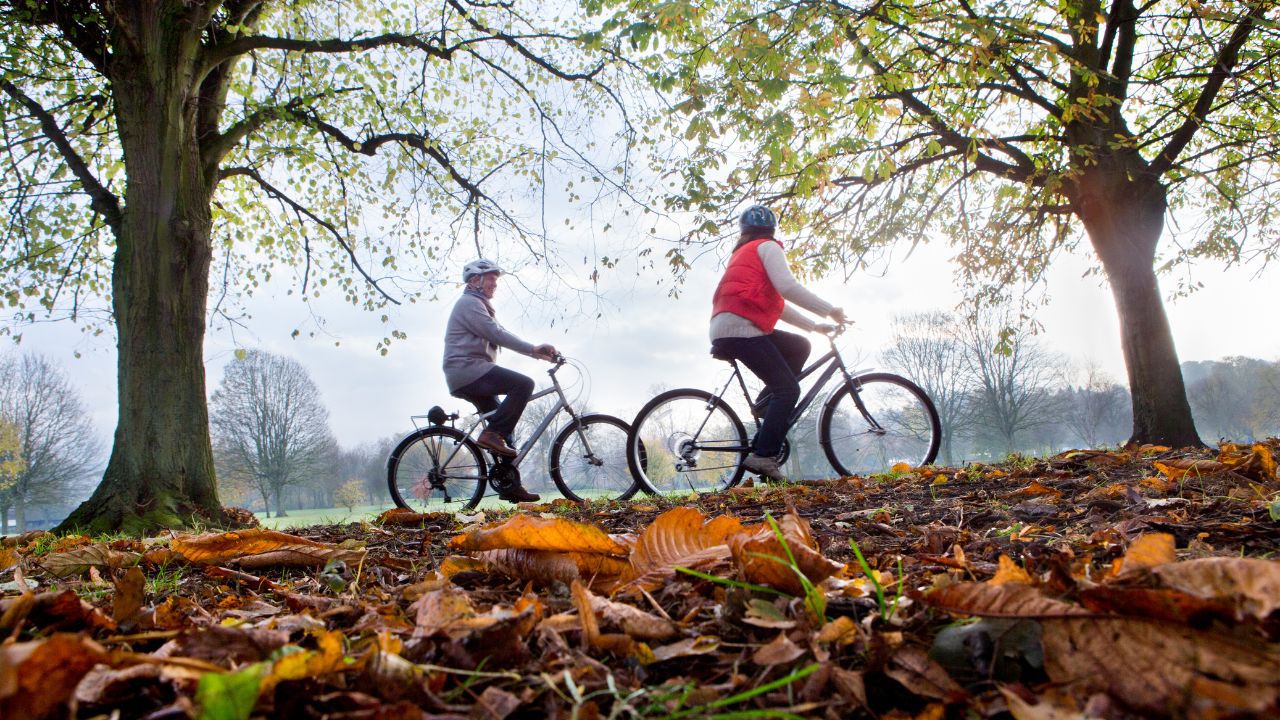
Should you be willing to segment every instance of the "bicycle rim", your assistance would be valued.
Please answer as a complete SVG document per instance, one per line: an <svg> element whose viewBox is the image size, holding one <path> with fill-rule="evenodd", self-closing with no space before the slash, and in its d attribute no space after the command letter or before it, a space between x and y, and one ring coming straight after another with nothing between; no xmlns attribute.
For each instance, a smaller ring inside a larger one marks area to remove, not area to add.
<svg viewBox="0 0 1280 720"><path fill-rule="evenodd" d="M389 489L397 506L421 512L471 510L478 504L484 492L487 467L479 449L460 432L452 428L436 427L418 431L405 438L391 455L388 464L388 479Z"/></svg>
<svg viewBox="0 0 1280 720"><path fill-rule="evenodd" d="M605 415L587 415L565 427L558 435L552 447L550 474L561 494L574 501L625 500L635 494L637 488L627 465L626 451L629 426L619 418Z"/></svg>
<svg viewBox="0 0 1280 720"><path fill-rule="evenodd" d="M819 430L828 459L837 472L845 476L883 473L903 464L913 468L928 464L936 457L940 436L940 425L934 405L920 388L904 378L885 373L877 373L854 379L860 388L855 392L863 408L858 407L853 388L847 385L839 389L824 407Z"/></svg>
<svg viewBox="0 0 1280 720"><path fill-rule="evenodd" d="M628 461L637 482L651 492L661 494L683 494L721 491L736 484L743 474L741 462L749 451L745 429L736 415L723 401L704 391L690 390L669 391L651 400L635 419L629 441Z"/></svg>

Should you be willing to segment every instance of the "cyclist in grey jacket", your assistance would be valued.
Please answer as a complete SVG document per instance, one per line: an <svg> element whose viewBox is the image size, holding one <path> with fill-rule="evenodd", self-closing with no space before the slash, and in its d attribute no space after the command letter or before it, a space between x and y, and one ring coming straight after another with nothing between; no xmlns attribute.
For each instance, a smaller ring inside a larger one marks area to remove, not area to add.
<svg viewBox="0 0 1280 720"><path fill-rule="evenodd" d="M553 360L557 353L551 344L534 345L507 331L496 320L496 313L490 301L494 296L501 268L489 260L478 259L463 266L463 277L466 287L454 307L447 324L444 346L443 370L450 393L473 404L479 412L495 411L475 442L502 458L515 458L518 453L512 447L511 436L536 385L531 378L495 364L501 347L542 359ZM496 488L503 499L515 502L533 502L540 498L516 483L512 487ZM496 396L504 396L500 404Z"/></svg>

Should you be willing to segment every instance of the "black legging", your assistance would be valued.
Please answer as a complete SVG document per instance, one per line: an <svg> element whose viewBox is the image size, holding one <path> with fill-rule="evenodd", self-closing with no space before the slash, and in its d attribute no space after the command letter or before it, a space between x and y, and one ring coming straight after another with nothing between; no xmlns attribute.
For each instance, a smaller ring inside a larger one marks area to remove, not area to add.
<svg viewBox="0 0 1280 720"><path fill-rule="evenodd" d="M743 364L766 384L761 397L769 396L768 405L764 413L759 433L755 439L753 451L758 455L772 457L779 453L787 428L787 421L800 396L800 389L797 377L809 355L811 346L807 338L778 329L767 335L744 338L718 338L711 343L718 353L735 359Z"/></svg>
<svg viewBox="0 0 1280 720"><path fill-rule="evenodd" d="M535 384L531 378L511 370L496 366L479 378L453 393L454 396L472 403L482 413L497 410L489 419L487 428L497 433L511 442L513 432L533 392ZM505 396L500 404L495 398L499 395Z"/></svg>

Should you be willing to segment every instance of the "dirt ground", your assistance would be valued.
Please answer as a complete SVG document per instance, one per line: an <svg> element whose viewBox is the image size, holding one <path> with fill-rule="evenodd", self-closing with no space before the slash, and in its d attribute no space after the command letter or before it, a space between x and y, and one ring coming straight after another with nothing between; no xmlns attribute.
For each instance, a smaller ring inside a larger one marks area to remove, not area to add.
<svg viewBox="0 0 1280 720"><path fill-rule="evenodd" d="M171 534L147 539L28 536L5 540L0 557L0 718L702 718L815 717L960 718L1276 717L1280 710L1280 486L1275 475L1280 440L1205 450L1088 450L960 468L937 467L795 485L736 488L724 494L580 507L563 501L479 517L392 513L376 521L290 529Z"/></svg>

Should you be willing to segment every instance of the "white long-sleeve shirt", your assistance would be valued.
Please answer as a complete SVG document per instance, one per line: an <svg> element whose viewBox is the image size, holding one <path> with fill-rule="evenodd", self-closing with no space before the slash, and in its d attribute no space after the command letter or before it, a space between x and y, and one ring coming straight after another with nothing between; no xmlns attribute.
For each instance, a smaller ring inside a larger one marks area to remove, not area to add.
<svg viewBox="0 0 1280 720"><path fill-rule="evenodd" d="M799 283L791 272L784 252L777 242L765 242L758 245L757 252L771 284L786 301L781 317L782 321L807 331L812 331L817 323L795 308L792 303L823 317L827 317L836 306L825 301ZM730 337L753 337L764 336L765 332L748 319L733 313L725 311L712 316L709 332L711 340Z"/></svg>

